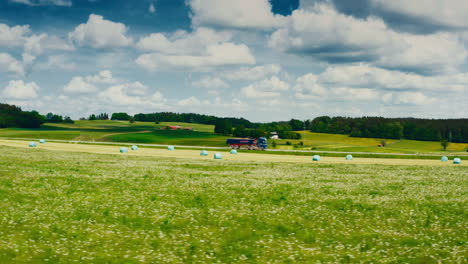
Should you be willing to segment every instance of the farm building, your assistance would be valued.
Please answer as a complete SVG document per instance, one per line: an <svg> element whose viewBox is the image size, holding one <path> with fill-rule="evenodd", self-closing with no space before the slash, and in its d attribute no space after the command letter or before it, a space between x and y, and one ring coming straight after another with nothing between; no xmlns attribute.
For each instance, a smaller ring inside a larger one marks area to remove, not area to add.
<svg viewBox="0 0 468 264"><path fill-rule="evenodd" d="M270 139L279 139L279 136L277 132L270 132Z"/></svg>
<svg viewBox="0 0 468 264"><path fill-rule="evenodd" d="M174 126L169 126L165 127L165 129L172 130L193 130L193 128L189 127L184 127L176 125Z"/></svg>

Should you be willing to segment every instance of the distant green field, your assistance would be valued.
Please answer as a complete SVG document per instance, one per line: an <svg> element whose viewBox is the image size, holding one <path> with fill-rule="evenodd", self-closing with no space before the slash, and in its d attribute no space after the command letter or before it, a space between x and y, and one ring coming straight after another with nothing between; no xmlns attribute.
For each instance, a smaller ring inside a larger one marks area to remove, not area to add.
<svg viewBox="0 0 468 264"><path fill-rule="evenodd" d="M115 151L115 155L40 149L52 145L75 148L96 146L74 144L47 143L34 149L0 146L0 263L430 263L466 263L468 169L452 164L437 165L394 165L386 165L385 159L377 161L383 164L362 164L357 160L350 163L314 163L309 159L305 162L270 162L267 155L257 161L241 160L214 160L210 157L201 158L196 151L172 151L171 155L189 152L197 159L179 157L121 155L114 146L96 147ZM244 154L240 153L232 159L242 158Z"/></svg>
<svg viewBox="0 0 468 264"><path fill-rule="evenodd" d="M154 129L159 129L163 128L167 126L175 126L188 127L193 128L193 131L214 133L214 126L212 125L196 124L192 123L170 122L160 122L158 125L153 122L140 122L130 123L127 121L101 120L87 121L89 120L79 120L72 124L45 124L46 126L50 126L63 128L74 129L99 129L121 131L128 131L137 130L139 131L147 129L149 130Z"/></svg>
<svg viewBox="0 0 468 264"><path fill-rule="evenodd" d="M385 139L387 146L383 148L378 146L383 139L371 138L357 138L344 135L317 133L313 133L308 131L299 131L303 138L299 140L276 140L278 144L278 149L310 149L322 151L333 151L356 152L374 152L397 153L429 153L444 152L439 142L408 140L403 140ZM468 148L468 144L458 143L451 143L447 150L450 152L463 152ZM298 144L302 141L304 144L303 148L302 146L293 147ZM286 145L287 141L291 142L292 145Z"/></svg>
<svg viewBox="0 0 468 264"><path fill-rule="evenodd" d="M115 142L125 142L144 143L163 144L184 145L189 146L193 145L202 146L213 146L224 147L226 146L225 142L228 137L219 136L212 133L202 132L186 131L180 130L178 131L162 130L146 133L120 134L109 136L104 139L109 140Z"/></svg>
<svg viewBox="0 0 468 264"><path fill-rule="evenodd" d="M164 144L196 146L212 146L225 147L226 137L213 134L215 126L189 123L165 122L158 124L151 122L136 122L132 124L127 121L107 121L79 121L71 124L45 124L39 129L0 129L0 137L25 138L40 139L38 138L67 140L92 141L129 142L135 143ZM419 153L443 153L439 142L431 142L407 140L386 140L387 146L383 148L378 147L382 139L366 138L355 138L344 135L314 133L307 131L300 131L302 140L276 140L277 149L288 150L340 151L345 152L365 152L406 153L410 154ZM452 143L447 150L452 153L463 153L468 148L468 144ZM179 125L183 127L192 127L193 131L179 130L175 131L162 129L170 125ZM304 145L299 145L300 141ZM288 141L292 144L287 145Z"/></svg>

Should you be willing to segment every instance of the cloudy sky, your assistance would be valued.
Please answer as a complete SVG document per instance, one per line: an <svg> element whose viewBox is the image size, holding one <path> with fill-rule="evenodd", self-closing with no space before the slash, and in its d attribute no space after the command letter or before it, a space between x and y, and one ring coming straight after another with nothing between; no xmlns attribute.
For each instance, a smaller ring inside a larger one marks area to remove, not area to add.
<svg viewBox="0 0 468 264"><path fill-rule="evenodd" d="M94 113L124 111L132 114L164 111L193 112L225 116L244 117L254 121L286 120L292 118L307 119L322 115L453 118L468 117L468 0L237 0L0 0L0 101L19 105L28 110L34 109L44 113L51 111L76 118Z"/></svg>

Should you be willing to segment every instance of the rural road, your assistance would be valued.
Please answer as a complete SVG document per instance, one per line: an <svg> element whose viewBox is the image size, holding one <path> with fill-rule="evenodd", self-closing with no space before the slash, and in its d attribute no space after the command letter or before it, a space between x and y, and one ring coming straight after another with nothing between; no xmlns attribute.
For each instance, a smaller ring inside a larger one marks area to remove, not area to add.
<svg viewBox="0 0 468 264"><path fill-rule="evenodd" d="M268 149L267 152L291 152L314 153L322 153L345 154L367 154L384 155L407 156L426 156L431 157L436 156L440 156L443 154L423 154L393 153L377 152L373 153L365 152L354 152L332 151L325 151L303 150L288 150ZM113 145L126 145L130 146L133 145L153 147L166 147L170 145L158 144L150 144L138 143L110 142L88 141L60 140L46 139L47 141L54 142L66 143L81 144L90 144ZM175 147L180 148L210 149L228 149L228 147L216 147L196 146L192 146L174 145ZM0 137L1 139L22 140L40 140L36 138L18 138L4 137ZM444 156L455 156L468 157L468 154L452 154L448 153Z"/></svg>

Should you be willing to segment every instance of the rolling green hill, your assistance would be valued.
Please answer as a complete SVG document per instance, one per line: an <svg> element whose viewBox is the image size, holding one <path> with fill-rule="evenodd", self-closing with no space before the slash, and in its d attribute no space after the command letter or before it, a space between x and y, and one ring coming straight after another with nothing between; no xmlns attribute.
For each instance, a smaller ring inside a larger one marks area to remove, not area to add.
<svg viewBox="0 0 468 264"><path fill-rule="evenodd" d="M426 141L385 139L387 146L383 148L378 146L383 139L373 138L362 138L350 137L346 135L333 134L317 133L306 131L299 131L303 138L300 140L276 140L278 149L309 149L327 151L361 152L374 152L397 153L427 153L444 152L439 142ZM451 143L447 150L451 152L464 152L468 148L468 144L460 143ZM302 141L305 146L297 146ZM286 141L288 141L293 145L286 145Z"/></svg>
<svg viewBox="0 0 468 264"><path fill-rule="evenodd" d="M214 126L190 123L162 122L158 124L151 122L136 122L132 124L127 121L108 121L98 120L94 121L77 121L73 124L57 124L47 123L36 129L20 129L14 128L0 129L0 137L21 138L37 139L42 138L49 139L91 141L122 142L157 144L166 144L196 146L211 146L224 147L227 137L214 134ZM439 142L435 142L408 140L386 140L387 146L383 148L378 146L382 139L370 138L358 138L335 134L314 133L307 131L300 131L302 140L275 140L278 149L287 150L306 150L329 151L360 152L411 153L443 153ZM465 152L468 144L453 143L448 147L448 152ZM193 128L193 131L181 130L172 131L163 129L170 125L176 125Z"/></svg>

